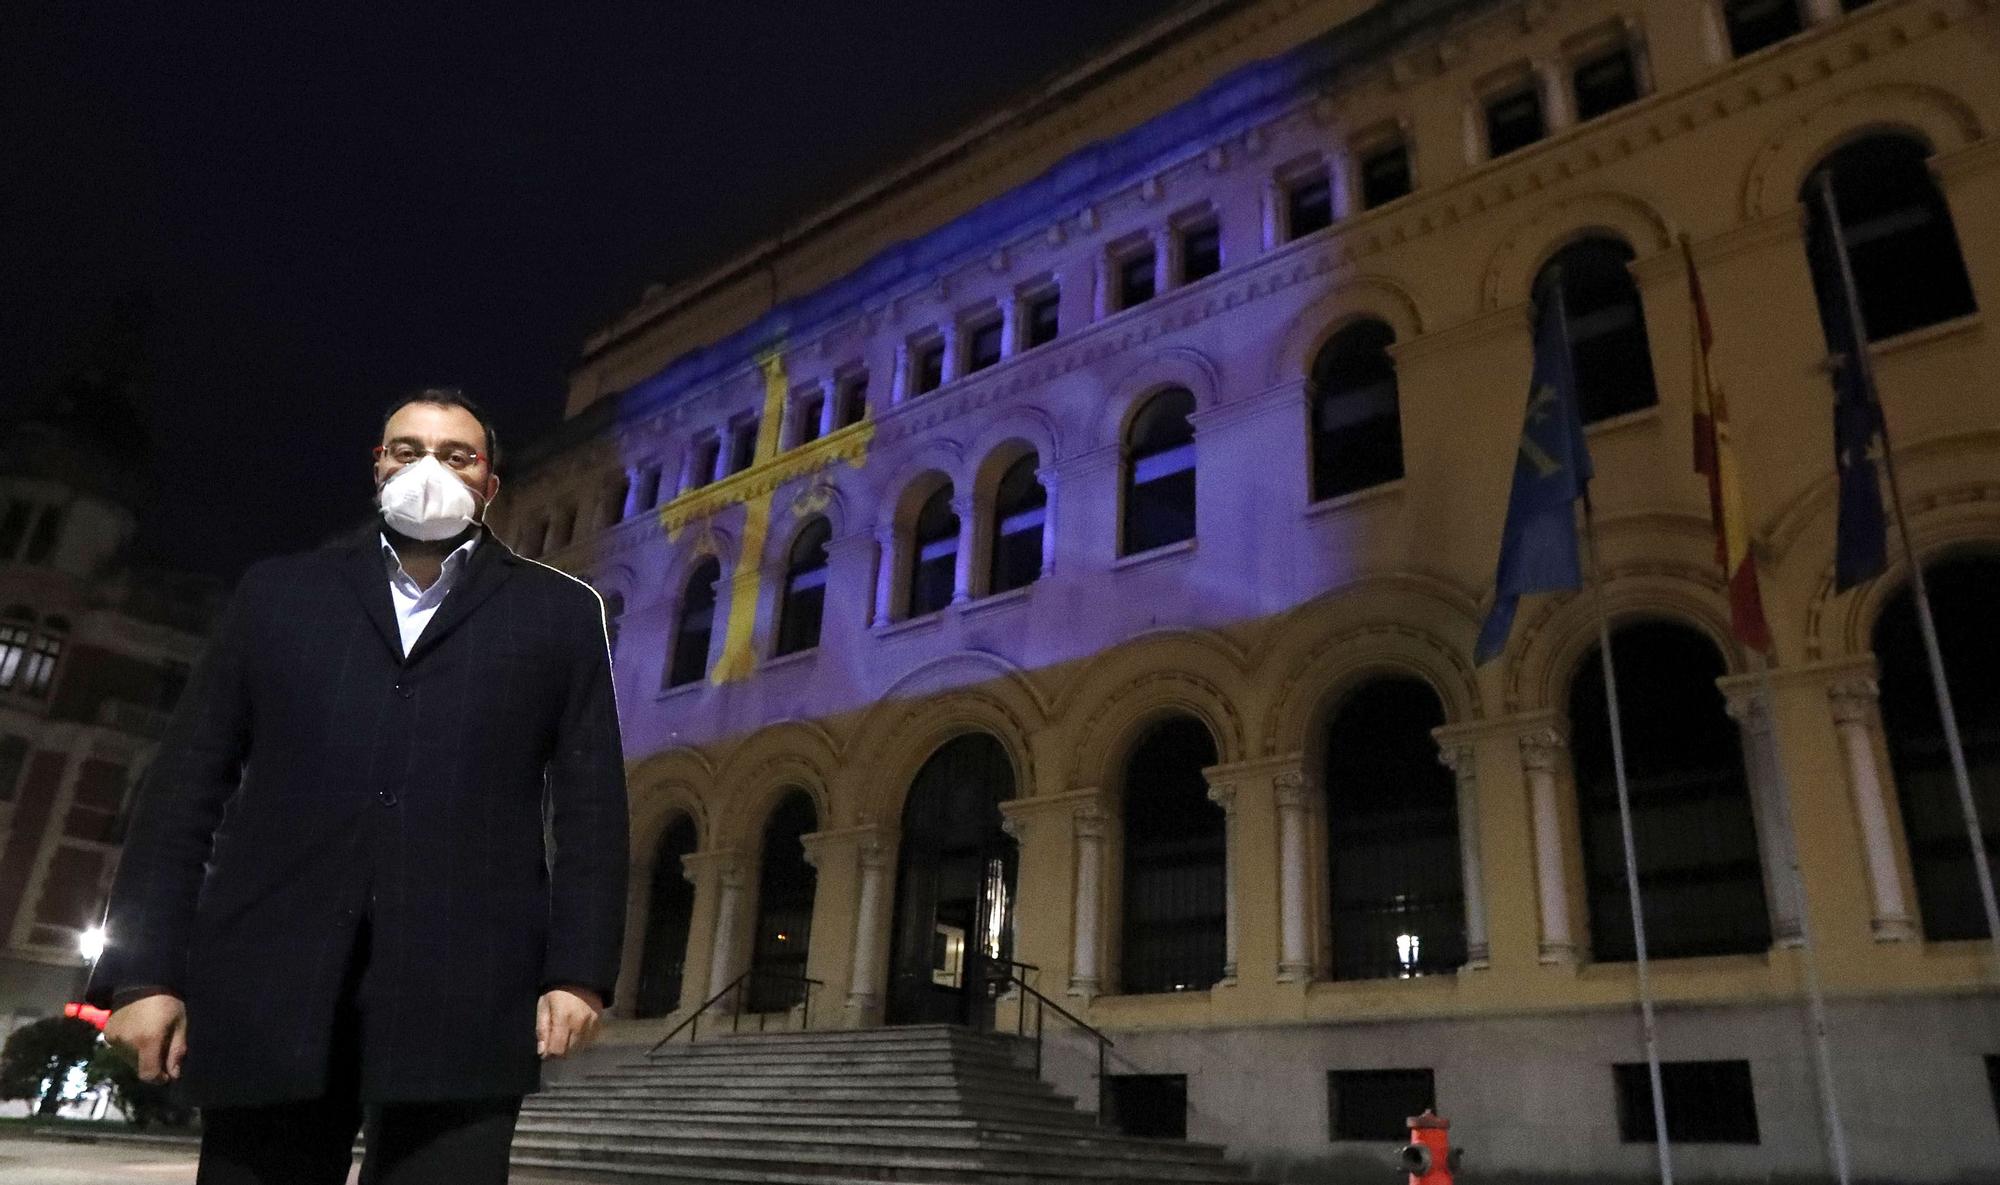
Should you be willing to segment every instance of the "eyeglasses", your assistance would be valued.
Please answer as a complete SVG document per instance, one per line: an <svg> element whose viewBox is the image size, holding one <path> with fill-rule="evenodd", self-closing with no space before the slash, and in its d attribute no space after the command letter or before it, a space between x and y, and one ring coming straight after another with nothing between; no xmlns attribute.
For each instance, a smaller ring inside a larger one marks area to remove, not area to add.
<svg viewBox="0 0 2000 1185"><path fill-rule="evenodd" d="M447 467L456 471L463 471L487 462L486 455L462 445L446 445L436 449L424 449L406 441L374 446L371 453L378 462L385 459L404 466L415 463L425 456L434 456Z"/></svg>

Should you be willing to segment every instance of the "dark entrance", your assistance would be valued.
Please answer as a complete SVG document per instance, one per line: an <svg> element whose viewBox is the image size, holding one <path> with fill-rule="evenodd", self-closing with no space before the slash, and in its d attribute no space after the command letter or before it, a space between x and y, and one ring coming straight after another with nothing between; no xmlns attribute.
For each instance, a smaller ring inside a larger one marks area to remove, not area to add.
<svg viewBox="0 0 2000 1185"><path fill-rule="evenodd" d="M635 1015L640 1018L663 1016L679 1006L695 888L684 876L683 858L695 850L697 841L694 824L688 816L680 815L668 826L660 842L652 874L644 942L635 1002Z"/></svg>
<svg viewBox="0 0 2000 1185"><path fill-rule="evenodd" d="M891 1024L950 1023L984 1027L992 1021L992 999L985 989L989 965L1013 956L1013 903L1017 861L1016 844L1004 833L998 804L1014 795L1013 771L1004 749L991 735L969 734L946 743L926 762L914 781L904 807L886 1020Z"/></svg>
<svg viewBox="0 0 2000 1185"><path fill-rule="evenodd" d="M816 870L806 861L801 837L817 829L816 813L808 794L796 790L789 793L772 814L765 828L759 885L758 911L753 943L753 975L747 986L747 1011L759 1013L783 1012L803 1003L812 911L816 889Z"/></svg>

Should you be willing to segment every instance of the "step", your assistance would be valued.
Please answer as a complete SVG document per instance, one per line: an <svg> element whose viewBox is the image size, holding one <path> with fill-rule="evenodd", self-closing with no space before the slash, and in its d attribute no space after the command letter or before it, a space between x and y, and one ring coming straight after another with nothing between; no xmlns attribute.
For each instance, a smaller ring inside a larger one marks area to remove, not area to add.
<svg viewBox="0 0 2000 1185"><path fill-rule="evenodd" d="M668 1117L637 1120L627 1116L569 1118L559 1121L523 1117L516 1131L543 1136L569 1136L614 1139L625 1137L698 1142L712 1146L781 1148L799 1144L847 1149L903 1149L918 1145L931 1149L997 1149L1007 1151L1076 1151L1088 1155L1115 1155L1184 1162L1221 1160L1223 1150L1213 1145L1148 1140L1094 1129L1054 1129L1031 1125L996 1126L969 1120L931 1121L924 1124L841 1121L779 1123L747 1117L738 1122Z"/></svg>
<svg viewBox="0 0 2000 1185"><path fill-rule="evenodd" d="M744 1051L729 1055L696 1056L666 1053L648 1059L624 1061L586 1071L580 1078L592 1078L688 1067L726 1066L745 1069L792 1068L803 1066L866 1067L923 1064L964 1064L1013 1069L1032 1069L1032 1058L1022 1059L1008 1051L977 1048L932 1048L927 1046L898 1051L832 1050L810 1051Z"/></svg>
<svg viewBox="0 0 2000 1185"><path fill-rule="evenodd" d="M870 1116L893 1120L973 1120L994 1123L1027 1123L1056 1127L1094 1129L1094 1118L1068 1104L1024 1105L984 1102L969 1105L960 1100L919 1101L867 1099L844 1102L788 1104L780 1100L748 1112L736 1100L682 1100L668 1109L651 1097L607 1100L562 1100L538 1107L532 1099L521 1113L550 1115L611 1113L657 1114L666 1109L678 1115L766 1117L782 1117L804 1122L826 1119L838 1121Z"/></svg>
<svg viewBox="0 0 2000 1185"><path fill-rule="evenodd" d="M721 1064L639 1069L616 1075L596 1075L557 1082L549 1088L569 1091L647 1086L704 1085L712 1082L757 1086L776 1084L819 1085L844 1082L861 1082L891 1090L899 1084L951 1078L978 1083L1039 1082L1031 1073L1015 1067L976 1065L940 1061L921 1064L879 1064L861 1067L827 1066L804 1063L787 1067L770 1066L741 1068Z"/></svg>
<svg viewBox="0 0 2000 1185"><path fill-rule="evenodd" d="M519 1154L587 1163L594 1168L609 1164L660 1164L676 1169L765 1167L814 1177L853 1177L882 1181L958 1181L983 1183L1001 1181L1095 1181L1144 1182L1152 1184L1243 1182L1243 1170L1225 1162L1143 1161L1112 1149L1098 1155L1066 1151L1050 1153L982 1149L929 1151L908 1148L859 1150L801 1147L785 1149L778 1156L769 1148L734 1149L688 1142L631 1138L612 1146L526 1135L517 1137L513 1146Z"/></svg>

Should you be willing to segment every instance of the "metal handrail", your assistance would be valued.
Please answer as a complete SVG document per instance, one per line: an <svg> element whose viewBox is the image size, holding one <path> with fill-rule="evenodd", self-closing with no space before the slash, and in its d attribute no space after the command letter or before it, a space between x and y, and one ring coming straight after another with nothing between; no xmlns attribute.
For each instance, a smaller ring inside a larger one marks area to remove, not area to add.
<svg viewBox="0 0 2000 1185"><path fill-rule="evenodd" d="M1106 1035L1021 979L1011 968L1015 966L1029 966L1008 960L993 959L994 970L989 972L989 982L1002 985L1012 984L1035 1000L1035 1073L1039 1079L1043 1068L1044 1014L1050 1009L1097 1042L1098 1080L1097 1122L1101 1126L1108 1124L1107 1097L1107 1054L1115 1043ZM1016 1007L1016 1037L1025 1037L1026 1007ZM999 970L999 964L1009 964L1009 970Z"/></svg>
<svg viewBox="0 0 2000 1185"><path fill-rule="evenodd" d="M648 1050L646 1056L652 1057L684 1029L691 1029L689 1043L698 1039L699 1019L717 1004L736 992L731 1032L739 1032L743 1009L743 994L737 990L747 981L755 977L773 978L802 985L804 989L802 1027L810 1028L811 989L815 987L825 987L824 983L803 974L793 975L753 967L738 976L678 1024ZM764 1032L767 1013L758 1013L758 1032Z"/></svg>

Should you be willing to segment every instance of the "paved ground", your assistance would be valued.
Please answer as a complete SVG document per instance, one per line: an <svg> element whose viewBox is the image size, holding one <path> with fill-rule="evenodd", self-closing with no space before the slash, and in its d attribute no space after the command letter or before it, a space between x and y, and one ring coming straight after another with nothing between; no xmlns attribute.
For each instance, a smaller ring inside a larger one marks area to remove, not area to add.
<svg viewBox="0 0 2000 1185"><path fill-rule="evenodd" d="M37 1137L29 1138L0 1138L0 1185L193 1185L196 1173L196 1156L193 1148L164 1148L106 1142L86 1143ZM517 1172L510 1178L510 1185L570 1185L570 1179ZM349 1185L358 1177L358 1164L349 1177Z"/></svg>

